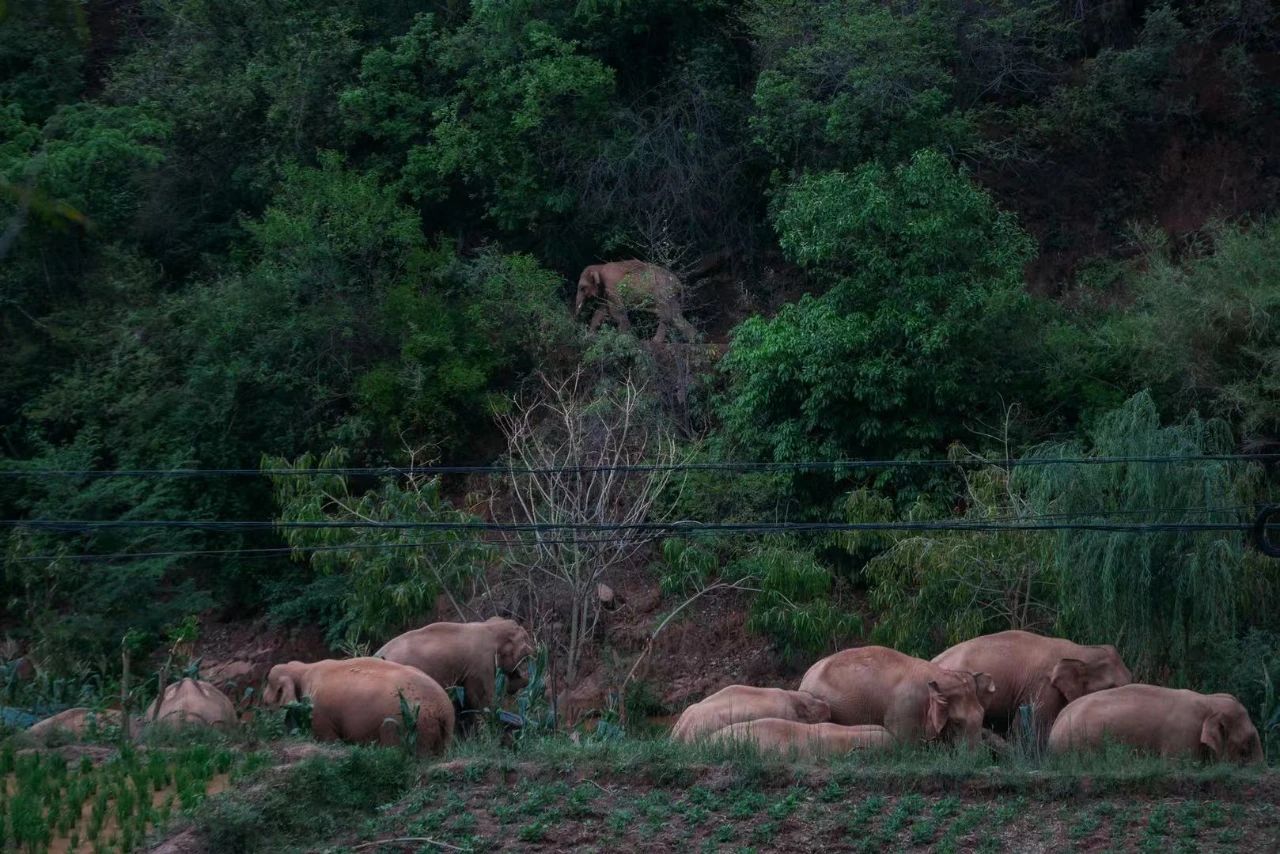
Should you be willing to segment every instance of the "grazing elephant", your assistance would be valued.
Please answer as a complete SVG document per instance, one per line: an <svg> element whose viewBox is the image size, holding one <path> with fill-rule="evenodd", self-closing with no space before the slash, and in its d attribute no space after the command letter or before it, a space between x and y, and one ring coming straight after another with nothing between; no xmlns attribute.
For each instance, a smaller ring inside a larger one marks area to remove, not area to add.
<svg viewBox="0 0 1280 854"><path fill-rule="evenodd" d="M829 722L831 714L826 703L808 693L775 688L731 685L686 708L672 728L671 737L676 741L691 742L732 724L766 718L774 718L809 723Z"/></svg>
<svg viewBox="0 0 1280 854"><path fill-rule="evenodd" d="M454 708L444 689L433 679L415 668L375 658L354 658L346 660L324 660L312 663L291 662L274 666L269 673L263 699L265 704L275 707L309 697L312 706L311 719L313 736L322 741L339 740L356 743L377 743L391 747L401 743L402 717L401 694L410 708L417 707L417 749L420 754L443 751L451 740L454 727Z"/></svg>
<svg viewBox="0 0 1280 854"><path fill-rule="evenodd" d="M830 755L844 755L857 750L881 750L891 748L896 742L887 729L878 725L845 726L828 722L808 723L776 718L765 718L757 720L736 723L719 729L710 735L709 740L717 742L731 742L748 741L754 743L759 750L789 754L793 753L810 757Z"/></svg>
<svg viewBox="0 0 1280 854"><path fill-rule="evenodd" d="M233 703L224 693L211 683L185 677L180 681L166 686L162 697L158 697L149 707L143 717L146 722L180 726L189 724L219 727L234 727L237 723L237 714Z"/></svg>
<svg viewBox="0 0 1280 854"><path fill-rule="evenodd" d="M1130 684L1086 695L1068 704L1059 715L1050 732L1048 747L1053 754L1082 750L1096 750L1111 741L1163 756L1203 757L1215 761L1243 763L1263 762L1263 750L1259 735L1246 710L1236 698L1228 694L1207 695L1188 690L1174 689L1145 684Z"/></svg>
<svg viewBox="0 0 1280 854"><path fill-rule="evenodd" d="M535 652L531 640L525 629L513 620L493 617L485 621L464 623L438 622L400 635L387 642L375 653L376 657L417 668L446 688L458 685L463 687L463 710L477 710L494 707L495 673L499 669L506 673L508 693L514 693L527 684L527 677L522 671L522 664Z"/></svg>
<svg viewBox="0 0 1280 854"><path fill-rule="evenodd" d="M984 711L979 698L989 696L996 690L989 674L947 669L884 647L869 646L845 650L818 661L804 675L799 688L826 701L830 705L832 722L844 725L883 725L900 743L962 739L973 747L979 743Z"/></svg>
<svg viewBox="0 0 1280 854"><path fill-rule="evenodd" d="M995 691L979 698L984 704L986 725L1005 733L1012 727L1021 705L1031 705L1037 739L1043 740L1063 707L1082 696L1098 691L1129 684L1133 677L1113 645L1090 646L1080 645L1068 640L1015 630L977 637L953 646L931 660L934 665L953 670L989 673L994 681Z"/></svg>
<svg viewBox="0 0 1280 854"><path fill-rule="evenodd" d="M675 326L688 342L695 339L695 331L681 313L678 297L679 281L672 272L662 267L637 260L629 260L587 266L579 278L574 310L575 319L580 313L589 298L601 298L604 304L597 309L589 325L593 331L599 327L607 312L612 315L620 330L629 331L631 326L626 307L643 308L654 312L659 320L653 340L659 342L663 341L668 326Z"/></svg>

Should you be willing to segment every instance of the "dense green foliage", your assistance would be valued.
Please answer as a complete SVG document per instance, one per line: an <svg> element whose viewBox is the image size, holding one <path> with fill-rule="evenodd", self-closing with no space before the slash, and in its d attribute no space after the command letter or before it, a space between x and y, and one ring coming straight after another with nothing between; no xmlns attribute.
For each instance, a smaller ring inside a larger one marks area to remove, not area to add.
<svg viewBox="0 0 1280 854"><path fill-rule="evenodd" d="M123 469L402 464L406 455L483 464L503 454L495 418L538 373L557 380L579 364L601 389L628 376L645 388L644 416L687 443L677 456L765 460L940 456L959 443L981 455L1160 453L1271 449L1279 439L1280 192L1280 22L1273 4L1222 0L1064 4L1043 0L828 0L452 0L427 4L280 0L0 3L0 463L6 469ZM1022 624L1119 642L1139 667L1195 682L1263 670L1278 584L1246 551L1242 536L962 533L947 537L732 539L667 562L673 596L720 583L748 590L751 627L786 652L817 652L861 635L863 615L881 638L922 653L966 633ZM424 617L442 596L469 597L493 560L470 542L407 548L412 532L188 529L3 530L0 630L53 672L108 671L129 628L158 643L166 627L195 612L321 624L330 640L368 641ZM704 472L672 486L679 519L956 518L1240 505L1272 496L1268 473L1225 466L969 472L722 475ZM0 488L0 517L90 520L460 520L479 512L463 481L297 476L278 478L5 477ZM685 278L684 309L700 340L652 343L638 311L633 334L587 328L569 315L573 285L585 264L635 256L671 266Z"/></svg>

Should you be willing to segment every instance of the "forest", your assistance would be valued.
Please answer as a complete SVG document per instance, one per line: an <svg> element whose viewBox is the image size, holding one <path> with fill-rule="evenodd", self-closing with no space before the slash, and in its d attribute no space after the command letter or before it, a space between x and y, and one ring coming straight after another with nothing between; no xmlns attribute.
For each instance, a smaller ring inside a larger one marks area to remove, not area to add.
<svg viewBox="0 0 1280 854"><path fill-rule="evenodd" d="M656 588L667 607L731 600L756 643L787 663L867 639L924 657L978 633L1023 627L1118 646L1137 677L1239 696L1276 756L1280 708L1280 565L1253 548L1246 526L1275 494L1280 419L1280 11L1268 0L306 0L12 0L0 4L0 621L5 657L35 660L47 691L115 691L122 643L152 662L205 622L254 619L275 627L315 626L331 649L364 653L430 615L474 620L501 611L534 626L569 684L605 660L593 642L613 591ZM629 329L574 313L575 284L587 265L636 258L674 272L686 326L655 337L653 314L635 309ZM1159 532L822 528L825 523L1045 521L1168 523ZM537 538L484 529L487 524L698 523L615 538ZM631 465L632 476L585 484L566 468ZM643 707L645 679L626 681L628 658L613 686ZM1013 464L1120 457L1182 460L1069 465ZM439 532L351 524L371 521L446 524ZM732 522L747 529L729 537L698 527Z"/></svg>

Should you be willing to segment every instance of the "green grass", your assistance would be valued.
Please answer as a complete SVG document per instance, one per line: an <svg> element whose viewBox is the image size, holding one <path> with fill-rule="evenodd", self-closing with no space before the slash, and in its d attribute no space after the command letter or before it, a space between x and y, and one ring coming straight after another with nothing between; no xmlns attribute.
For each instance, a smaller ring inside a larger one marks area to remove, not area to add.
<svg viewBox="0 0 1280 854"><path fill-rule="evenodd" d="M82 838L104 843L110 816L124 818L112 845L142 845L147 828L188 814L212 852L307 850L401 836L423 836L476 851L513 844L624 850L652 838L671 848L725 851L744 846L766 851L796 837L867 851L906 848L937 851L988 850L1007 833L1032 846L1160 850L1226 849L1257 839L1266 804L1244 807L1245 793L1260 783L1275 791L1275 771L1143 760L1118 752L1041 764L1019 757L996 759L983 752L917 748L816 761L785 761L742 745L683 745L652 738L573 743L562 737L525 738L512 749L484 735L453 747L442 761L418 761L399 751L347 747L299 762L284 774L268 770L275 758L257 742L196 741L181 751L182 763L162 760L176 751L154 745L103 773L82 774L83 764L36 760L0 746L0 763L25 781L19 796L0 803L5 843L42 844L31 816L38 809L46 827L65 832L81 804L89 804L91 820L77 829ZM213 774L229 772L235 787L228 796L205 800L204 784ZM168 800L152 808L149 796L169 785L177 788Z"/></svg>

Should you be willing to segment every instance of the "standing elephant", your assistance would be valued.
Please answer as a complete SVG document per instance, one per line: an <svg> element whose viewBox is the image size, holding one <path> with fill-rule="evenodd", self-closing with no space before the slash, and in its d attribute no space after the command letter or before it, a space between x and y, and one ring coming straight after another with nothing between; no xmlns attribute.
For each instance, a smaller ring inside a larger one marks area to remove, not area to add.
<svg viewBox="0 0 1280 854"><path fill-rule="evenodd" d="M149 723L176 725L197 725L221 727L234 727L237 722L237 714L233 703L224 693L211 683L191 678L186 678L166 686L162 696L156 698L145 713L144 720Z"/></svg>
<svg viewBox="0 0 1280 854"><path fill-rule="evenodd" d="M831 711L825 702L803 691L794 691L775 688L731 685L686 708L673 727L670 738L678 741L690 742L710 734L728 725L765 718L774 718L809 723L818 723L831 720Z"/></svg>
<svg viewBox="0 0 1280 854"><path fill-rule="evenodd" d="M417 749L420 754L443 751L451 741L454 727L454 708L444 689L433 679L415 668L375 658L355 658L346 660L325 660L313 663L291 662L274 666L269 673L263 699L265 704L275 707L309 697L312 706L311 717L313 735L320 741L339 740L356 743L377 743L391 747L401 743L402 722L401 695L410 708L417 707Z"/></svg>
<svg viewBox="0 0 1280 854"><path fill-rule="evenodd" d="M827 755L841 755L860 750L882 750L890 748L896 743L893 737L884 727L873 725L845 726L828 722L809 723L773 718L731 724L712 733L709 740L717 742L734 742L747 741L755 744L759 750L787 754L794 753L812 758Z"/></svg>
<svg viewBox="0 0 1280 854"><path fill-rule="evenodd" d="M826 701L831 708L831 721L844 725L881 724L901 743L961 739L973 747L979 743L984 711L978 697L988 697L996 690L989 674L948 669L885 647L869 646L845 650L818 661L804 675L799 688Z"/></svg>
<svg viewBox="0 0 1280 854"><path fill-rule="evenodd" d="M444 687L463 686L463 710L479 710L494 707L496 669L506 673L508 693L514 693L527 684L527 678L521 671L522 663L535 652L531 640L525 629L513 620L493 617L485 621L464 623L438 622L400 635L387 642L375 653L375 657L417 668Z"/></svg>
<svg viewBox="0 0 1280 854"><path fill-rule="evenodd" d="M631 326L627 312L628 306L650 310L657 314L658 324L653 341L663 341L668 326L675 326L688 341L694 340L695 331L681 313L679 302L679 281L675 274L662 267L634 259L587 266L579 277L574 310L574 318L580 314L588 299L597 298L604 301L591 318L590 327L593 331L599 327L607 312L612 315L620 330L629 331Z"/></svg>
<svg viewBox="0 0 1280 854"><path fill-rule="evenodd" d="M1201 757L1244 764L1264 761L1260 736L1243 705L1230 694L1206 694L1145 684L1130 684L1086 695L1068 704L1059 715L1050 732L1048 747L1052 754L1081 750L1096 750L1111 741L1163 756Z"/></svg>
<svg viewBox="0 0 1280 854"><path fill-rule="evenodd" d="M1024 704L1032 706L1033 724L1038 740L1047 737L1050 728L1063 707L1082 696L1098 691L1129 684L1133 677L1113 645L1084 646L1065 639L1041 636L1030 632L1013 630L979 637L957 644L932 659L934 665L953 670L990 673L996 690L982 698L986 724L999 731L1009 731L1020 708Z"/></svg>

